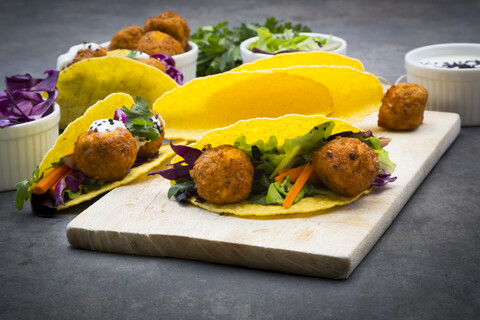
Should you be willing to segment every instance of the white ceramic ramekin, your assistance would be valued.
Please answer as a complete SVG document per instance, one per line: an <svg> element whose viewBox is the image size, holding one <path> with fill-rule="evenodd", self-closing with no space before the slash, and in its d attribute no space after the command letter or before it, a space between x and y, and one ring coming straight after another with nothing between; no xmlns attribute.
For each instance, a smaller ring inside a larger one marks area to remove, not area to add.
<svg viewBox="0 0 480 320"><path fill-rule="evenodd" d="M250 50L249 47L251 43L258 40L258 37L254 37L248 39L244 41L240 44L240 51L243 63L247 63L255 61L261 59L272 57L272 55L259 53L255 53ZM336 36L332 36L332 42L336 43L340 43L340 47L328 52L332 52L341 54L346 55L347 49L347 44L345 40ZM299 33L303 35L319 37L328 38L331 36L330 35L318 33Z"/></svg>
<svg viewBox="0 0 480 320"><path fill-rule="evenodd" d="M60 109L56 102L54 106L54 111L50 114L38 120L0 129L0 191L14 190L17 182L27 179L30 179L35 168L54 144L59 134Z"/></svg>
<svg viewBox="0 0 480 320"><path fill-rule="evenodd" d="M198 46L193 42L189 40L189 44L185 53L177 55L172 56L175 61L176 65L175 67L183 73L184 77L184 83L188 82L196 78L196 66L198 55Z"/></svg>
<svg viewBox="0 0 480 320"><path fill-rule="evenodd" d="M450 112L454 112L460 114L463 126L480 125L480 68L463 69L455 68L445 68L437 67L431 64L425 64L425 59L434 59L438 61L452 61L459 60L463 57L475 57L480 61L480 44L466 43L447 43L427 46L415 49L407 53L405 57L405 65L407 72L407 81L413 83L419 84L425 87L428 91L429 95L426 109L431 110Z"/></svg>

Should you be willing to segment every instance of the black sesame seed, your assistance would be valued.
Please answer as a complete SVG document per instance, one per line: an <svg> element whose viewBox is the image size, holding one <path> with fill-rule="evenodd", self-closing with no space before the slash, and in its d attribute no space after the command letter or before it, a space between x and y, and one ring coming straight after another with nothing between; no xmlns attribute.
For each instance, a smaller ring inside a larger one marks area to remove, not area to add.
<svg viewBox="0 0 480 320"><path fill-rule="evenodd" d="M327 154L331 159L333 156L331 152L327 152Z"/></svg>
<svg viewBox="0 0 480 320"><path fill-rule="evenodd" d="M102 125L102 123L98 123L97 126L98 127Z"/></svg>
<svg viewBox="0 0 480 320"><path fill-rule="evenodd" d="M231 181L226 181L226 184L229 185L231 184Z"/></svg>
<svg viewBox="0 0 480 320"><path fill-rule="evenodd" d="M317 130L319 129L318 126L315 126L314 129Z"/></svg>
<svg viewBox="0 0 480 320"><path fill-rule="evenodd" d="M356 153L352 153L351 155L350 153L350 158L351 160L355 160L356 155L354 154Z"/></svg>
<svg viewBox="0 0 480 320"><path fill-rule="evenodd" d="M287 194L289 191L287 186L284 186L284 190Z"/></svg>
<svg viewBox="0 0 480 320"><path fill-rule="evenodd" d="M334 164L333 166L334 168L338 168L338 165Z"/></svg>

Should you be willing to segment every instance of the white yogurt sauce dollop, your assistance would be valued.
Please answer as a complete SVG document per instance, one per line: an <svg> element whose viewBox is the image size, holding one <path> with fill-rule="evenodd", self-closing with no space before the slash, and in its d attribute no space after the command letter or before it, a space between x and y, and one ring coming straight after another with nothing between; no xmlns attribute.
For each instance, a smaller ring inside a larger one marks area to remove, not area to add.
<svg viewBox="0 0 480 320"><path fill-rule="evenodd" d="M57 60L57 71L61 71L69 66L73 61L79 50L91 49L92 50L98 50L100 49L100 45L96 43L90 42L86 42L81 44L75 45L70 48L67 53L60 55Z"/></svg>
<svg viewBox="0 0 480 320"><path fill-rule="evenodd" d="M110 119L101 119L93 122L89 128L89 130L93 130L97 132L107 132L116 130L118 128L126 129L126 128L123 122L121 121Z"/></svg>

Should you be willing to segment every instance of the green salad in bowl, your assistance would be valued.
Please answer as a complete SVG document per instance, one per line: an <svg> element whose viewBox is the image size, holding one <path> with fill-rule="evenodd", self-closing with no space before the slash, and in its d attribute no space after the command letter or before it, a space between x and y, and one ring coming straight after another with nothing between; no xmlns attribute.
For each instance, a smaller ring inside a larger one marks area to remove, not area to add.
<svg viewBox="0 0 480 320"><path fill-rule="evenodd" d="M347 44L344 40L331 34L326 34L299 32L289 29L285 29L283 33L279 34L275 34L265 27L261 27L257 29L258 36L245 40L240 46L241 55L244 63L251 62L260 59L269 57L276 54L301 51L326 51L338 53L346 55L346 50Z"/></svg>

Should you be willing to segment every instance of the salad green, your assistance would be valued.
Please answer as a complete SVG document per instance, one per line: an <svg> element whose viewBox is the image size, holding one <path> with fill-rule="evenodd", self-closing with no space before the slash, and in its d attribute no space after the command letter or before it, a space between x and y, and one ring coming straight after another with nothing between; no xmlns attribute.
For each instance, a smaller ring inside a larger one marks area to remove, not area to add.
<svg viewBox="0 0 480 320"><path fill-rule="evenodd" d="M267 28L265 27L261 27L257 29L258 36L258 40L251 43L248 49L257 51L255 52L274 53L272 54L288 51L312 51L317 50L326 45L332 43L332 36L325 38L318 36L315 37L306 35L302 35L297 31L290 29L285 29L282 34L276 35Z"/></svg>
<svg viewBox="0 0 480 320"><path fill-rule="evenodd" d="M290 22L287 22L271 17L266 19L265 23L261 25L257 23L242 23L240 27L228 28L229 21L222 21L215 25L209 25L201 27L191 35L191 40L198 45L199 51L197 62L197 76L204 76L211 75L227 71L236 67L242 64L240 52L240 47L241 42L257 35L258 28L264 27L273 33L283 33L286 28L295 32L311 32L311 29L300 24L294 25Z"/></svg>

